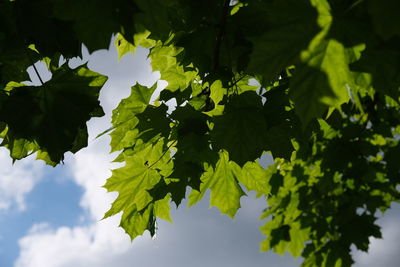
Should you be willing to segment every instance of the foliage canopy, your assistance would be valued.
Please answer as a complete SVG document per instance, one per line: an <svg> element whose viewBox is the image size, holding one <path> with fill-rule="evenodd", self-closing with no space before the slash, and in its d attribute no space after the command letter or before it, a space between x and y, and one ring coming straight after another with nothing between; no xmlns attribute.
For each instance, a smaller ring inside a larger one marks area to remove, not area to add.
<svg viewBox="0 0 400 267"><path fill-rule="evenodd" d="M92 117L104 115L97 97L107 78L88 69L85 64L72 70L67 63L59 64L61 56L67 59L80 55L82 42L91 51L107 48L113 34L118 34L115 43L120 57L135 50L139 46L149 48L152 67L168 84L154 103L149 103L156 87L132 86L130 95L112 112L111 151L121 151L116 161L126 163L123 167L116 169L106 183L104 188L120 193L105 218L123 211L121 225L132 239L148 230L154 235L156 218L171 220L169 213L171 201L178 206L188 193L189 206L201 200L207 190L211 191L210 203L232 218L240 207L240 198L245 195L244 188L255 192L267 202L262 218L268 219L261 230L266 236L260 248L304 257L303 266L352 266L351 246L367 252L370 237L381 237L380 228L375 224L377 213L386 211L393 201L399 201L400 74L400 3L396 0L218 0L187 1L181 0L36 0L0 0L0 135L12 158L18 160L37 151L37 157L52 165L58 164L66 151L75 152L87 145L86 122ZM45 61L53 78L39 86L28 86L22 83L28 79L26 69L38 60ZM274 157L274 164L265 169L257 160L267 151ZM169 113L166 103L173 98L177 103L173 111Z"/></svg>

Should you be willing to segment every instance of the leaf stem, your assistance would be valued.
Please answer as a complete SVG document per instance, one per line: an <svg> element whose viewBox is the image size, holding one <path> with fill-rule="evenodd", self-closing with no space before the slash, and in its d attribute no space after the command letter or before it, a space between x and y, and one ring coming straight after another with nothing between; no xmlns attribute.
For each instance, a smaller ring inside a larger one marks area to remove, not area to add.
<svg viewBox="0 0 400 267"><path fill-rule="evenodd" d="M22 42L22 43L24 47L23 48L24 52L28 58L33 67L36 74L42 86L43 84L44 86L44 83L39 73L31 56L29 53L30 52L26 50L27 48L25 46L26 45L25 42ZM17 37L18 37L20 41L22 39L20 38L18 33L17 32Z"/></svg>
<svg viewBox="0 0 400 267"><path fill-rule="evenodd" d="M36 74L38 77L41 84L42 85L44 85L44 83L40 75L39 74L39 73L35 65L35 63L32 64L32 65ZM29 54L28 52L27 54Z"/></svg>
<svg viewBox="0 0 400 267"><path fill-rule="evenodd" d="M365 1L363 0L358 0L352 4L345 10L343 14L346 14L358 5L362 3L363 2Z"/></svg>

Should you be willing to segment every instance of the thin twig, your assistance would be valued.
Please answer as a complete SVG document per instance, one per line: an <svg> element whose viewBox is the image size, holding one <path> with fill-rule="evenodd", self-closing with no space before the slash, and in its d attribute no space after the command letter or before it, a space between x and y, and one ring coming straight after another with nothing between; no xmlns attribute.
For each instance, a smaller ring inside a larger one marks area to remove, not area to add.
<svg viewBox="0 0 400 267"><path fill-rule="evenodd" d="M343 14L347 14L349 12L358 5L362 3L363 2L365 1L363 0L357 0L357 1L350 5L343 13Z"/></svg>
<svg viewBox="0 0 400 267"><path fill-rule="evenodd" d="M39 80L42 86L43 84L44 86L44 83L39 73L31 56L27 50L25 49L28 49L24 46L26 45L25 42L21 41L22 40L19 36L19 33L17 33L17 36L19 40L20 40L22 44L23 42L23 48L24 52L28 58L33 67L36 74L39 79Z"/></svg>
<svg viewBox="0 0 400 267"><path fill-rule="evenodd" d="M39 73L35 65L35 63L32 64L32 65L36 74L38 77L41 84L42 85L44 85L44 83L40 75L39 74ZM27 54L29 54L28 52Z"/></svg>
<svg viewBox="0 0 400 267"><path fill-rule="evenodd" d="M234 80L234 81L231 86L231 87L236 86L238 85L236 84L248 75L244 75L239 78L240 79Z"/></svg>

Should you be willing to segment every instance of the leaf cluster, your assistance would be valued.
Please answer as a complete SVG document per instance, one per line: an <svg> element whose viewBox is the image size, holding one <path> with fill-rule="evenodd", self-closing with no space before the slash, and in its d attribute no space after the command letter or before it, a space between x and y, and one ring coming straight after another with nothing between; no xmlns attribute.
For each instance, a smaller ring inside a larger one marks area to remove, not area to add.
<svg viewBox="0 0 400 267"><path fill-rule="evenodd" d="M1 21L0 44L0 128L4 146L9 148L15 160L39 150L38 157L55 163L61 160L64 152L77 150L86 144L86 122L90 117L102 115L97 100L98 93L106 78L90 71L84 66L75 69L48 63L53 75L52 80L40 86L27 86L19 83L27 79L25 69L35 61L57 62L60 55L69 58L79 54L76 48L83 43L92 51L107 47L112 34L118 33L115 43L120 58L140 46L148 48L152 67L168 84L155 101L150 102L157 86L147 87L137 84L131 87L131 93L113 112L111 134L111 152L120 151L115 161L126 163L123 167L115 170L104 186L108 191L116 191L120 194L104 217L123 212L121 225L132 239L146 231L155 234L157 218L171 220L169 213L171 201L178 206L187 195L191 206L201 200L207 190L211 191L210 204L233 218L240 206L240 198L248 191L254 191L266 200L266 208L262 215L266 222L261 231L267 236L260 248L304 257L303 266L351 266L353 262L350 249L354 245L358 250L367 251L370 237L381 237L376 215L388 209L394 201L399 201L399 141L400 127L399 84L399 4L394 0L375 1L371 0L271 0L211 1L155 0L113 1L97 0L85 1L41 0L33 3L23 0L8 1L2 0L0 4ZM270 153L275 162L264 168L259 160L265 153Z"/></svg>

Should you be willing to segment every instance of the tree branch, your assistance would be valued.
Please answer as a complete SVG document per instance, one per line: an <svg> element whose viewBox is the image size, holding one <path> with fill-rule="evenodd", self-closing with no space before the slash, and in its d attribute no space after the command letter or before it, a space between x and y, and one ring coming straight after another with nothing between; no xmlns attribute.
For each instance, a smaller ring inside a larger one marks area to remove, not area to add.
<svg viewBox="0 0 400 267"><path fill-rule="evenodd" d="M222 11L221 20L219 24L218 31L218 35L217 33L213 54L213 66L212 70L214 70L218 69L219 65L220 52L222 41L224 37L226 24L226 20L229 10L229 8L230 0L224 0L224 3Z"/></svg>

